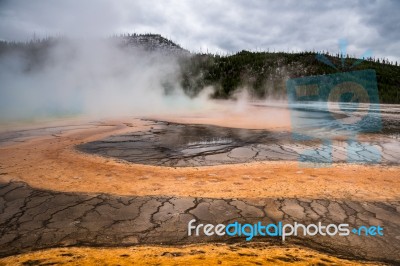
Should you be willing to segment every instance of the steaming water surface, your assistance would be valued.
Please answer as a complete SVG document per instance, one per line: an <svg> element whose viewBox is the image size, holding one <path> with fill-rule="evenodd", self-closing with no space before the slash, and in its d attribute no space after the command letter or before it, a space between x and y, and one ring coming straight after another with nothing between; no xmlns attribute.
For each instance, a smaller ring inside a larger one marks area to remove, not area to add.
<svg viewBox="0 0 400 266"><path fill-rule="evenodd" d="M331 119L331 113L336 111L324 109L323 105L297 105L292 112L293 126L292 131L272 131L256 129L246 129L222 127L209 125L197 125L181 124L157 121L153 121L154 125L151 130L109 137L105 139L84 144L78 146L79 150L109 157L113 157L134 163L164 166L201 166L271 160L297 160L318 163L345 162L396 164L400 163L400 148L398 135L400 131L399 110L398 106L387 105L379 107L382 111L376 112L366 120L356 126L350 123L342 122L343 119L356 119L361 116L366 116L362 105L357 108L350 105L346 106L346 113L342 108L334 114L335 119ZM378 128L379 132L367 132ZM260 106L261 109L269 106Z"/></svg>

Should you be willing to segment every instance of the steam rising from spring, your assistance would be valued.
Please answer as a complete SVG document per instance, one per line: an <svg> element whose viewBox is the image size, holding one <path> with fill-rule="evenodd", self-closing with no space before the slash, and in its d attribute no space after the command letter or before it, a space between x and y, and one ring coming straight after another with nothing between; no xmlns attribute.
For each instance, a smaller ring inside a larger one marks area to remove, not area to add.
<svg viewBox="0 0 400 266"><path fill-rule="evenodd" d="M179 83L179 70L178 57L170 54L158 52L148 52L136 47L121 47L121 44L112 40L69 40L57 41L46 50L45 62L32 64L32 60L28 59L25 54L20 52L6 53L0 56L0 121L80 114L107 117L112 116L154 114L171 110L178 110L193 109L204 97L193 100L184 95Z"/></svg>

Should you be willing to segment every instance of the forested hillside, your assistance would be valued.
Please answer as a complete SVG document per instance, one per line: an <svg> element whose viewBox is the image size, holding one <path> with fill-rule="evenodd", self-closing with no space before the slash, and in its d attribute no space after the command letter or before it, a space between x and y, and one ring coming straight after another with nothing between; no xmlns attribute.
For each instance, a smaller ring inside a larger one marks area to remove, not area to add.
<svg viewBox="0 0 400 266"><path fill-rule="evenodd" d="M119 43L122 49L126 47L138 47L149 53L158 52L178 57L181 71L177 76L181 78L178 82L189 96L194 97L205 87L212 86L215 90L212 97L226 99L234 96L235 91L246 88L252 97L257 98L269 97L276 98L284 98L286 94L286 79L315 75L320 75L357 70L372 69L376 70L380 103L400 103L400 68L397 62L390 62L386 59L370 58L365 58L354 67L350 68L358 59L346 57L344 67L342 67L341 55L324 53L325 57L335 65L337 69L318 60L316 52L287 53L279 52L256 52L242 51L235 54L225 56L209 54L190 53L173 42L157 34L125 34L108 38ZM47 63L48 49L60 42L65 42L69 40L62 38L48 38L40 40L34 40L24 43L8 42L0 41L0 58L16 52L22 53L27 62L26 71Z"/></svg>
<svg viewBox="0 0 400 266"><path fill-rule="evenodd" d="M243 88L247 88L253 97L267 97L278 98L285 97L286 93L286 79L315 75L321 75L337 73L344 71L351 71L369 69L375 69L377 76L378 88L381 103L400 103L400 68L396 62L390 63L386 60L370 58L360 61L354 67L350 68L358 59L346 57L343 69L340 55L324 55L338 68L336 69L321 62L316 58L317 53L313 52L293 53L283 53L253 52L243 51L230 56L220 56L204 54L198 54L194 55L188 60L184 62L184 67L182 67L182 85L189 95L196 95L203 87L211 85L216 88L215 92L213 96L217 98L228 98L232 96L236 90Z"/></svg>

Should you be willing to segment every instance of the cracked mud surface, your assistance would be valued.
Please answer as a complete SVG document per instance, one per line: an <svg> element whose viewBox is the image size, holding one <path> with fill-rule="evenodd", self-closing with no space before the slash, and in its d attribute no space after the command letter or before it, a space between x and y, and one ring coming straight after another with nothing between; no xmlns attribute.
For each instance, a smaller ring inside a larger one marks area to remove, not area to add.
<svg viewBox="0 0 400 266"><path fill-rule="evenodd" d="M361 225L379 225L384 227L384 236L359 236L351 234L346 237L289 237L287 242L350 258L358 258L393 263L400 263L400 205L400 201L376 202L361 202L349 200L310 199L304 198L269 198L251 199L183 197L125 196L116 196L105 194L68 193L34 189L21 182L1 183L0 190L1 211L0 240L0 255L5 256L33 250L61 246L85 245L96 246L116 246L138 244L182 244L221 241L243 241L243 238L193 236L187 237L187 224L189 220L196 219L200 222L205 223L254 222L262 221L266 223L282 221L287 222L300 221L305 224L320 221L324 224L335 223L348 223L352 229ZM279 238L264 238L264 240L280 242ZM256 237L253 241L262 241L263 238Z"/></svg>
<svg viewBox="0 0 400 266"><path fill-rule="evenodd" d="M205 166L225 164L246 163L257 161L278 161L276 160L314 162L318 163L341 162L373 163L394 164L399 164L400 148L396 140L384 135L369 135L361 141L348 142L347 140L337 140L333 142L325 143L317 140L309 141L302 141L293 139L292 133L285 131L280 132L251 129L230 128L208 125L188 125L165 122L154 122L150 130L110 136L104 139L82 144L76 147L81 151L124 160L130 162L141 164L163 166Z"/></svg>

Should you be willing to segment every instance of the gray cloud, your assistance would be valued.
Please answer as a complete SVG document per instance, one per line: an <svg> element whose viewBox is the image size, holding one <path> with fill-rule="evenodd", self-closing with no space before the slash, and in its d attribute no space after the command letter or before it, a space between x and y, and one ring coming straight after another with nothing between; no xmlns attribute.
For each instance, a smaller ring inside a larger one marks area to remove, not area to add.
<svg viewBox="0 0 400 266"><path fill-rule="evenodd" d="M35 33L40 36L52 35L103 36L124 32L148 32L159 33L174 40L186 48L193 51L233 52L245 49L252 50L259 49L282 50L328 50L332 52L338 52L338 40L345 37L349 44L348 50L350 54L360 56L366 49L371 49L374 55L400 61L400 55L400 19L397 13L400 8L399 1L297 1L257 1L253 0L221 1L181 1L177 0L165 1L146 0L140 1L108 1L104 0L58 1L45 0L31 1L14 0L0 2L0 38L7 40L28 40Z"/></svg>

